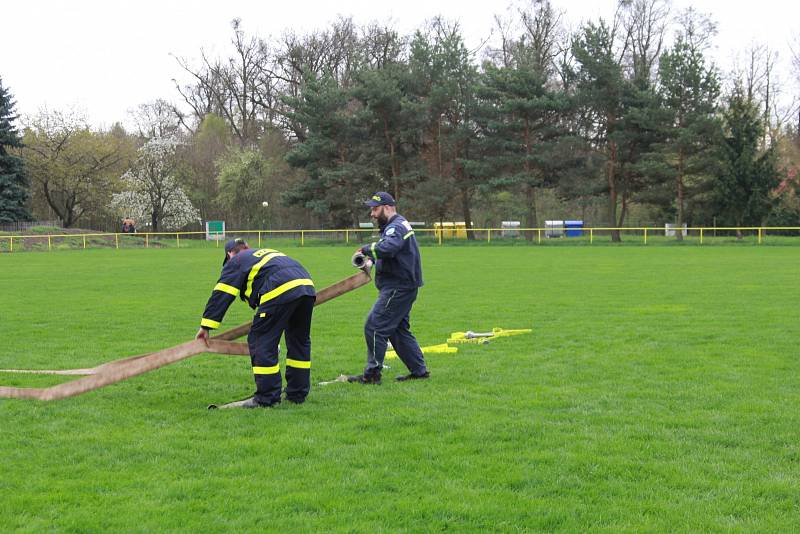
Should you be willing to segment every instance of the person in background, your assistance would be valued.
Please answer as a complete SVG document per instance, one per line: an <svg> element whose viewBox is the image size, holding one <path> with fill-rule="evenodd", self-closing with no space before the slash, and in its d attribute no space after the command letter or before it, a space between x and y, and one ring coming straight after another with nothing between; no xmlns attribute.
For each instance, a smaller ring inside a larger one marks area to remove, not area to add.
<svg viewBox="0 0 800 534"><path fill-rule="evenodd" d="M129 216L124 218L122 222L122 233L135 233L135 221Z"/></svg>

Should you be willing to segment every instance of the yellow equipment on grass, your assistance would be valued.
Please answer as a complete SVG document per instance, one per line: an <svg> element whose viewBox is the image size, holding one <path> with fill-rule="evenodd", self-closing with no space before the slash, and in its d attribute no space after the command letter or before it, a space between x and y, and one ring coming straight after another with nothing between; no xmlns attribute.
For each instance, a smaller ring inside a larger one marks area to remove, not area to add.
<svg viewBox="0 0 800 534"><path fill-rule="evenodd" d="M421 347L423 354L442 353L455 353L459 350L455 347L449 347L446 342L443 344L433 345L431 346ZM388 350L386 353L385 358L389 359L398 357L394 350Z"/></svg>
<svg viewBox="0 0 800 534"><path fill-rule="evenodd" d="M482 344L493 338L514 336L524 334L531 333L533 329L506 329L494 327L491 332L475 332L471 331L463 332L453 332L448 339L447 343L457 344L460 343L473 343Z"/></svg>

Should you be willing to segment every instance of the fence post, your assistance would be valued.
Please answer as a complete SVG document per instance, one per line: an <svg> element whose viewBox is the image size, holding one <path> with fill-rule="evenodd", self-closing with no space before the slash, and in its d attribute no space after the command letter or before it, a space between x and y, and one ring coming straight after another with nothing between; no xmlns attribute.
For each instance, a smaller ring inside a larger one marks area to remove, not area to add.
<svg viewBox="0 0 800 534"><path fill-rule="evenodd" d="M301 246L304 246L304 230L301 230Z"/></svg>
<svg viewBox="0 0 800 534"><path fill-rule="evenodd" d="M176 232L176 248L180 248L180 240L179 233Z"/></svg>
<svg viewBox="0 0 800 534"><path fill-rule="evenodd" d="M591 228L589 229L590 233L590 244L594 243L593 242L593 228Z"/></svg>
<svg viewBox="0 0 800 534"><path fill-rule="evenodd" d="M145 236L145 247L148 248L149 248L149 233L146 233Z"/></svg>
<svg viewBox="0 0 800 534"><path fill-rule="evenodd" d="M85 234L81 237L83 237L83 249L86 249L86 236Z"/></svg>
<svg viewBox="0 0 800 534"><path fill-rule="evenodd" d="M48 234L48 251L51 251L51 235Z"/></svg>
<svg viewBox="0 0 800 534"><path fill-rule="evenodd" d="M10 244L10 252L13 252L13 236L9 236Z"/></svg>
<svg viewBox="0 0 800 534"><path fill-rule="evenodd" d="M350 241L349 238L349 230L345 229L346 242L348 245Z"/></svg>
<svg viewBox="0 0 800 534"><path fill-rule="evenodd" d="M487 231L487 242L490 243L491 241L491 228L488 228Z"/></svg>
<svg viewBox="0 0 800 534"><path fill-rule="evenodd" d="M119 249L119 234L117 233L115 233L115 248L118 249Z"/></svg>
<svg viewBox="0 0 800 534"><path fill-rule="evenodd" d="M541 229L539 228L537 228L537 244L541 244Z"/></svg>
<svg viewBox="0 0 800 534"><path fill-rule="evenodd" d="M443 228L441 227L439 228L438 237L438 243L441 247L442 243L442 240Z"/></svg>
<svg viewBox="0 0 800 534"><path fill-rule="evenodd" d="M704 230L701 226L700 231L700 245L704 244L703 243L703 232Z"/></svg>
<svg viewBox="0 0 800 534"><path fill-rule="evenodd" d="M762 227L759 227L758 230L758 243L759 245L762 244Z"/></svg>
<svg viewBox="0 0 800 534"><path fill-rule="evenodd" d="M646 246L647 242L647 229L645 226L644 231L644 243Z"/></svg>

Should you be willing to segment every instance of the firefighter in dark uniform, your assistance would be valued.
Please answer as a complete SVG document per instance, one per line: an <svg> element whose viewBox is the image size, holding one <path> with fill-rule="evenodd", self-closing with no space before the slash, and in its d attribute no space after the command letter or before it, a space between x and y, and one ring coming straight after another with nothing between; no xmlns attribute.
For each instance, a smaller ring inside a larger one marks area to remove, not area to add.
<svg viewBox="0 0 800 534"><path fill-rule="evenodd" d="M238 297L256 310L248 340L256 386L255 395L240 406L248 408L267 407L280 403L282 381L278 359L280 337L285 332L286 349L286 399L295 403L303 403L310 390L310 330L316 293L310 275L299 262L275 250L265 249L252 250L242 238L227 241L221 275L207 303L196 338L208 342L209 330L218 328L230 304Z"/></svg>
<svg viewBox="0 0 800 534"><path fill-rule="evenodd" d="M380 240L362 247L359 251L373 260L375 267L375 284L379 291L379 296L367 318L365 326L365 336L367 348L367 364L362 375L349 376L348 381L369 384L380 384L387 342L390 341L397 355L409 370L410 374L398 376L397 380L429 378L429 374L420 346L410 330L409 318L411 309L417 297L419 287L423 286L420 255L414 232L409 222L396 212L396 202L388 192L378 192L365 203L371 209L370 214L381 230Z"/></svg>

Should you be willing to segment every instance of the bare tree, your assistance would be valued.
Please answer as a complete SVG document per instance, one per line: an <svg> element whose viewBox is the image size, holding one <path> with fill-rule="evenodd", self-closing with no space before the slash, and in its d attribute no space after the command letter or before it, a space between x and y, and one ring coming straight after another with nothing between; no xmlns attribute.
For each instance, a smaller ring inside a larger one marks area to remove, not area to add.
<svg viewBox="0 0 800 534"><path fill-rule="evenodd" d="M255 144L264 125L274 117L274 84L268 67L269 61L269 48L263 41L254 37L247 37L241 27L241 19L234 19L231 24L234 34L231 41L234 51L227 59L211 59L201 50L202 65L198 68L192 68L186 60L178 59L179 65L192 76L195 82L193 86L177 87L186 102L193 110L198 122L206 113L215 112L225 118L241 147Z"/></svg>
<svg viewBox="0 0 800 534"><path fill-rule="evenodd" d="M391 64L404 60L407 48L407 38L401 37L396 30L388 26L372 23L364 28L361 33L360 40L360 48L364 57L364 61L370 68L379 69L384 68Z"/></svg>
<svg viewBox="0 0 800 534"><path fill-rule="evenodd" d="M493 62L507 67L520 66L533 69L547 78L559 70L559 57L569 49L568 39L563 27L563 12L555 10L549 0L529 0L510 9L512 13L507 17L495 15L495 28L500 36L500 49L488 47L486 55Z"/></svg>
<svg viewBox="0 0 800 534"><path fill-rule="evenodd" d="M655 78L657 61L660 56L664 41L667 25L669 21L669 7L668 0L621 0L619 5L622 10L621 22L625 41L623 48L627 54L627 66L631 71L633 79L642 83L652 84Z"/></svg>
<svg viewBox="0 0 800 534"><path fill-rule="evenodd" d="M139 136L147 139L176 136L179 133L182 122L181 117L181 112L172 104L162 99L157 99L151 102L141 104L134 110L129 112L133 119L137 127Z"/></svg>
<svg viewBox="0 0 800 534"><path fill-rule="evenodd" d="M791 121L798 109L798 98L784 98L785 87L779 76L779 54L766 45L758 43L752 43L746 50L744 54L744 60L737 58L730 76L731 91L740 90L746 98L760 109L765 126L763 142L767 144L772 144L782 128Z"/></svg>
<svg viewBox="0 0 800 534"><path fill-rule="evenodd" d="M176 60L181 68L193 78L194 82L181 85L176 79L172 80L178 92L192 111L193 119L190 124L187 117L181 113L181 122L183 126L193 133L196 133L196 128L203 120L206 115L210 113L222 114L216 104L217 100L214 95L223 90L221 84L214 74L207 69L201 68L196 70L190 67L188 60L176 57ZM205 59L203 50L200 55Z"/></svg>
<svg viewBox="0 0 800 534"><path fill-rule="evenodd" d="M692 7L680 11L676 17L676 21L678 25L677 37L681 38L688 45L690 49L700 52L705 52L712 45L712 39L717 35L717 24L713 20L709 14L699 12Z"/></svg>
<svg viewBox="0 0 800 534"><path fill-rule="evenodd" d="M524 57L527 64L546 79L550 77L555 71L557 57L561 51L560 43L562 39L562 13L555 10L548 0L532 0L528 10L520 10L520 18L525 31L519 42L520 55Z"/></svg>

